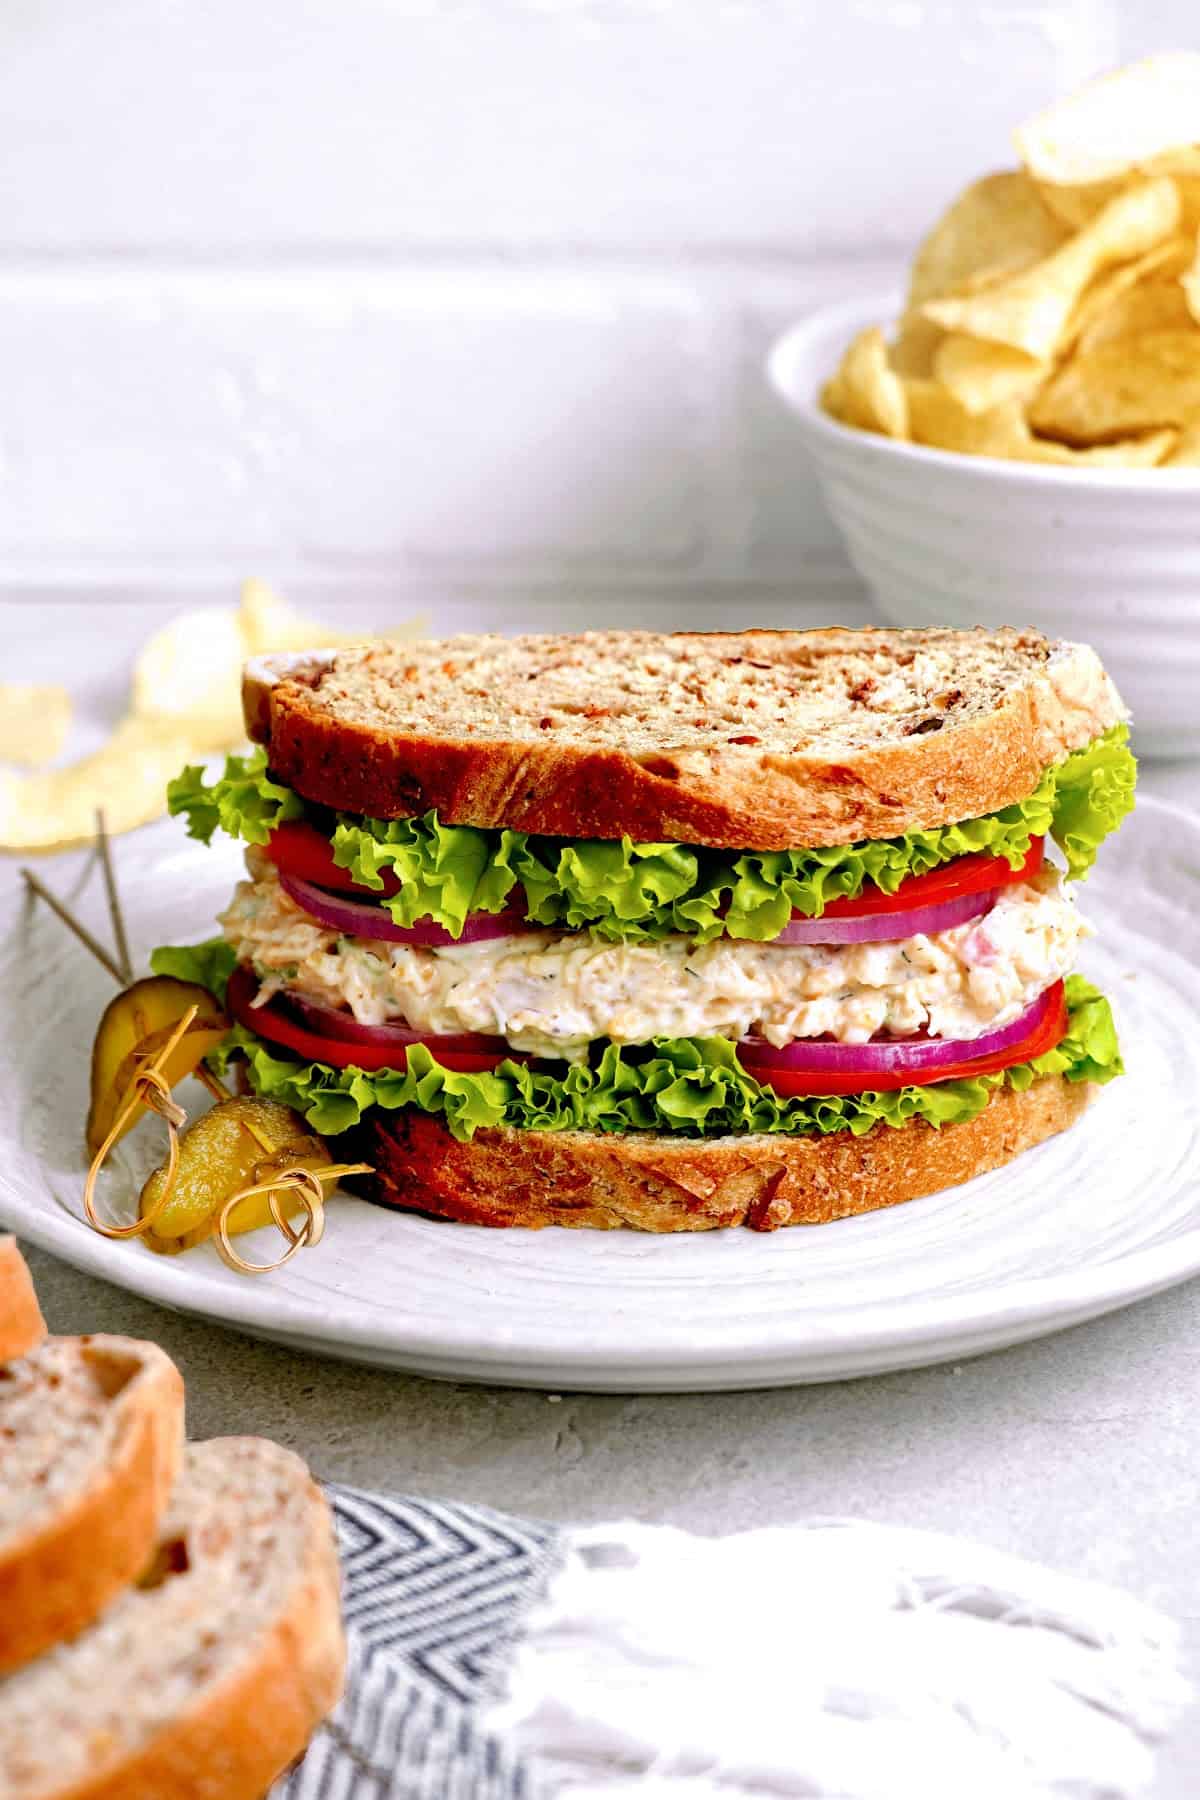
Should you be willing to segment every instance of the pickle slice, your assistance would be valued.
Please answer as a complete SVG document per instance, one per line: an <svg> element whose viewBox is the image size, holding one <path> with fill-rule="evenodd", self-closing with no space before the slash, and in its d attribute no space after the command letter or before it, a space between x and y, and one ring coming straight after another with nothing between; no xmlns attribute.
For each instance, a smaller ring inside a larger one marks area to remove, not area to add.
<svg viewBox="0 0 1200 1800"><path fill-rule="evenodd" d="M141 1240L154 1250L169 1254L190 1248L211 1236L219 1210L237 1190L269 1180L272 1174L296 1166L318 1170L332 1162L326 1145L308 1131L301 1117L280 1103L250 1096L227 1099L200 1116L180 1137L177 1175L170 1197ZM226 1226L231 1235L249 1232L272 1223L268 1195L252 1197L235 1208ZM161 1196L166 1164L149 1177L140 1194L139 1217L147 1217ZM289 1218L304 1213L304 1201L283 1191L279 1195Z"/></svg>
<svg viewBox="0 0 1200 1800"><path fill-rule="evenodd" d="M86 1130L88 1155L94 1158L128 1099L138 1069L161 1050L179 1021L193 1005L199 1012L164 1067L164 1077L172 1087L195 1070L228 1032L228 1021L207 989L171 977L155 976L140 980L121 992L108 1006L100 1021L93 1048L91 1071L91 1099ZM122 1129L121 1137L135 1125L146 1109L139 1103Z"/></svg>

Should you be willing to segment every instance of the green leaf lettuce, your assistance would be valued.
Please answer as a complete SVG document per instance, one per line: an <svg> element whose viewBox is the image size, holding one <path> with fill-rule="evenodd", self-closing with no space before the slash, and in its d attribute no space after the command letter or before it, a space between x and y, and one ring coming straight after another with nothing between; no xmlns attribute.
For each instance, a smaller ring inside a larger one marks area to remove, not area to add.
<svg viewBox="0 0 1200 1800"><path fill-rule="evenodd" d="M261 846L278 823L305 816L331 838L334 858L367 892L380 893L386 872L401 878L401 893L383 903L400 926L431 918L457 937L469 912L500 912L516 887L524 888L528 919L541 925L588 929L609 939L647 940L681 932L700 942L721 936L768 941L778 935L794 912L818 918L833 899L857 896L869 881L890 894L910 874L923 874L961 855L985 851L1019 868L1035 836L1050 834L1065 854L1070 878L1086 876L1100 843L1132 809L1136 771L1126 727L1119 726L1045 771L1033 792L1019 803L983 817L889 839L816 849L728 852L677 844L562 839L444 824L435 815L384 822L311 807L268 775L264 751L229 759L223 777L206 786L200 768L189 768L167 789L171 813L186 815L190 834L207 842L217 828Z"/></svg>
<svg viewBox="0 0 1200 1800"><path fill-rule="evenodd" d="M846 1097L782 1098L742 1069L733 1044L722 1038L662 1040L644 1047L598 1046L595 1063L550 1073L510 1060L489 1073L467 1074L444 1069L423 1044L409 1048L407 1069L370 1072L292 1060L240 1025L233 1029L219 1055L223 1063L243 1054L254 1089L301 1112L315 1131L332 1136L357 1124L369 1107L415 1107L443 1119L454 1137L467 1140L481 1127L508 1126L524 1130L649 1131L708 1137L742 1133L825 1134L846 1129L859 1136L881 1122L895 1128L921 1117L936 1127L973 1118L1002 1083L1024 1092L1039 1075L1062 1074L1068 1081L1106 1083L1124 1070L1108 1000L1078 974L1065 983L1070 1020L1067 1035L1054 1050L1003 1073Z"/></svg>

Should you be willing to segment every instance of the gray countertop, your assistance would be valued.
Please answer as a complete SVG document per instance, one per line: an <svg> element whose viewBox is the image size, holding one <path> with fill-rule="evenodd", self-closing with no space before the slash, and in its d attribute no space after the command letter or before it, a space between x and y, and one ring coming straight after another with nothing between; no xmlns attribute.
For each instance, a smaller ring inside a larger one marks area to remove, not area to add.
<svg viewBox="0 0 1200 1800"><path fill-rule="evenodd" d="M298 1449L322 1476L415 1493L479 1501L516 1512L578 1522L628 1515L716 1533L822 1513L890 1520L954 1532L1125 1586L1185 1621L1194 1678L1200 1671L1200 1283L1193 1283L1091 1324L1019 1348L950 1366L824 1386L711 1396L561 1396L437 1383L312 1359L169 1313L34 1251L29 1253L52 1330L107 1330L154 1337L176 1358L187 1379L191 1434L264 1433ZM1200 1792L1200 1713L1193 1711L1162 1758L1157 1797L1184 1800ZM1200 780L1195 767L1147 769L1145 790L1186 803Z"/></svg>

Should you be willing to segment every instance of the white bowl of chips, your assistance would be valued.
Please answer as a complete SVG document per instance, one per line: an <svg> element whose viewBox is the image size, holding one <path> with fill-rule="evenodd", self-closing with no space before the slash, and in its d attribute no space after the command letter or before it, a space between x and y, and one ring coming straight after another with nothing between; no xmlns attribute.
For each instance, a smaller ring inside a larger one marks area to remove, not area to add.
<svg viewBox="0 0 1200 1800"><path fill-rule="evenodd" d="M770 353L770 379L800 425L851 557L889 621L913 625L1030 625L1096 645L1134 712L1138 745L1148 755L1200 755L1200 55L1149 59L1059 104L1016 134L1024 167L985 176L961 193L918 250L906 295L868 297L824 310L790 329Z"/></svg>

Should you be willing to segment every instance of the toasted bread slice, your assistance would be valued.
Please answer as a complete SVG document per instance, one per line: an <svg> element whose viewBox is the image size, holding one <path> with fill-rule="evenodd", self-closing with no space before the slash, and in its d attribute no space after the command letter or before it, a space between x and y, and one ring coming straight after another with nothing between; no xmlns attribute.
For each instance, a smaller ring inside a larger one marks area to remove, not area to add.
<svg viewBox="0 0 1200 1800"><path fill-rule="evenodd" d="M45 1337L46 1329L29 1270L14 1238L0 1235L0 1364L25 1356Z"/></svg>
<svg viewBox="0 0 1200 1800"><path fill-rule="evenodd" d="M81 1632L149 1561L181 1457L184 1410L183 1382L173 1362L157 1346L121 1337L48 1338L28 1356L0 1369L0 1675Z"/></svg>
<svg viewBox="0 0 1200 1800"><path fill-rule="evenodd" d="M329 1509L299 1458L271 1442L228 1438L190 1447L151 1563L140 1584L119 1597L91 1629L0 1683L0 1793L8 1800L260 1800L277 1776L302 1752L315 1728L339 1700L345 1670L336 1556Z"/></svg>
<svg viewBox="0 0 1200 1800"><path fill-rule="evenodd" d="M247 666L243 697L248 730L268 747L272 771L308 800L381 819L437 811L441 820L555 835L680 841L732 848L816 846L897 835L995 811L1031 793L1045 766L1095 738L1126 714L1094 651L1025 630L839 630L724 634L594 632L576 636L455 638L260 659Z"/></svg>
<svg viewBox="0 0 1200 1800"><path fill-rule="evenodd" d="M439 1120L409 1107L394 1115L373 1111L361 1127L361 1148L377 1172L357 1186L371 1197L396 1207L484 1226L632 1228L659 1233L745 1226L762 1232L788 1225L817 1224L895 1205L966 1181L1006 1162L1076 1122L1094 1089L1050 1075L1021 1093L1000 1087L977 1117L937 1129L918 1119L898 1130L881 1123L860 1137L848 1131L802 1138L760 1133L703 1140L640 1132L616 1133L480 1130L468 1143L454 1139Z"/></svg>

